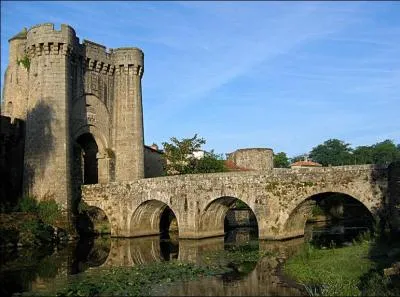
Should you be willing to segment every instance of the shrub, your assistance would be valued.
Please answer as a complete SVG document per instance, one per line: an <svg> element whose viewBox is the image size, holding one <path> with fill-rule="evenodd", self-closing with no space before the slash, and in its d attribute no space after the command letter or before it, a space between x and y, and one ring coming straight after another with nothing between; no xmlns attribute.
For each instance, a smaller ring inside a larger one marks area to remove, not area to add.
<svg viewBox="0 0 400 297"><path fill-rule="evenodd" d="M19 211L33 213L37 213L37 201L34 197L28 196L24 196L19 202L16 208L16 211Z"/></svg>
<svg viewBox="0 0 400 297"><path fill-rule="evenodd" d="M24 196L19 202L15 210L25 212L32 213L38 215L42 221L48 224L54 224L57 218L61 216L61 210L57 202L53 199L37 202L36 198L29 196Z"/></svg>
<svg viewBox="0 0 400 297"><path fill-rule="evenodd" d="M42 200L44 201L40 201L37 208L37 212L39 216L43 221L44 222L48 224L54 224L57 218L62 216L61 215L61 210L59 206L55 200Z"/></svg>

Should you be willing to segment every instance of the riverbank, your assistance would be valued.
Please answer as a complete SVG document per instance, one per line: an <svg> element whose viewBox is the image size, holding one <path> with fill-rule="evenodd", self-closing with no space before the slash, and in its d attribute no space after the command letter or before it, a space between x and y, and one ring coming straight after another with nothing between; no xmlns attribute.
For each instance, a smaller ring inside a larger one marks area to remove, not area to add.
<svg viewBox="0 0 400 297"><path fill-rule="evenodd" d="M302 250L286 262L284 268L284 272L289 276L304 285L310 296L400 296L399 275L392 268L392 274L385 273L389 267L398 261L400 256L400 240L390 240L386 239L365 240L353 241L353 245L340 248L333 247L320 249L316 248L310 244L305 244Z"/></svg>
<svg viewBox="0 0 400 297"><path fill-rule="evenodd" d="M62 229L45 222L36 214L27 212L16 212L7 214L1 213L0 216L0 248L12 248L19 247L36 246L62 242L68 240L68 234Z"/></svg>

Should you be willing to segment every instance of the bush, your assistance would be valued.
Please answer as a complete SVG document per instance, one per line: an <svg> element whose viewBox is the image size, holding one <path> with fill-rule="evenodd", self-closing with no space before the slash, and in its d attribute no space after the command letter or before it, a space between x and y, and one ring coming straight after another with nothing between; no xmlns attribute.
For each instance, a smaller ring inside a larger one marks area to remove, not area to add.
<svg viewBox="0 0 400 297"><path fill-rule="evenodd" d="M44 201L40 201L37 208L37 212L40 218L46 223L51 225L54 224L57 218L61 217L61 210L59 206L55 200L42 200Z"/></svg>
<svg viewBox="0 0 400 297"><path fill-rule="evenodd" d="M49 200L45 200L38 202L36 198L29 196L24 196L19 202L15 210L16 211L26 212L38 215L40 219L44 222L48 224L54 224L57 218L61 216L61 210L57 202L53 199Z"/></svg>
<svg viewBox="0 0 400 297"><path fill-rule="evenodd" d="M16 211L26 212L33 213L37 213L37 201L34 197L28 196L24 196L19 202L16 208Z"/></svg>

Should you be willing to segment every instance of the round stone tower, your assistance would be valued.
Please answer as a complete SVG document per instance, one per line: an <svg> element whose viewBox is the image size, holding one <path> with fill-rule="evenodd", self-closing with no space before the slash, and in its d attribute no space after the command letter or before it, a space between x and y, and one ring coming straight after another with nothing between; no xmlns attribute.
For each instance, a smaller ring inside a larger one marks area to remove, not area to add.
<svg viewBox="0 0 400 297"><path fill-rule="evenodd" d="M69 125L71 98L71 64L70 57L73 50L79 43L73 28L66 25L61 25L61 30L55 30L53 24L42 24L30 28L27 33L26 51L29 62L28 99L27 106L26 129L24 169L24 193L34 196L39 200L48 199L55 199L64 210L69 210L71 206L71 180L70 155L71 151L70 136L70 123Z"/></svg>
<svg viewBox="0 0 400 297"><path fill-rule="evenodd" d="M143 120L141 79L143 75L144 63L144 55L141 49L135 48L119 48L112 51L112 55L115 67L114 92L115 107L114 118L115 152L116 152L115 167L115 181L130 181L144 178L144 151Z"/></svg>
<svg viewBox="0 0 400 297"><path fill-rule="evenodd" d="M2 114L10 117L25 120L26 118L26 111L28 96L27 92L29 61L25 53L27 34L27 30L25 29L13 37L9 41L9 62L6 70L4 87L3 92L3 103Z"/></svg>

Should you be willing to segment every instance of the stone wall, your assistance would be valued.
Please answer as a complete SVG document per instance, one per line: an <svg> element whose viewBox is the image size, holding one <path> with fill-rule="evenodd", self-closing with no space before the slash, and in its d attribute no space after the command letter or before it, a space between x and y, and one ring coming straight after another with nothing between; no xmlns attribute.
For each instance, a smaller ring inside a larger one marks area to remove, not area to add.
<svg viewBox="0 0 400 297"><path fill-rule="evenodd" d="M261 171L270 170L273 168L273 153L272 149L264 148L249 148L247 149L239 149L232 153L228 154L227 159L228 161L232 161L237 167L253 170Z"/></svg>
<svg viewBox="0 0 400 297"><path fill-rule="evenodd" d="M145 146L144 149L144 174L145 178L157 177L164 176L164 160L160 151L148 146Z"/></svg>
<svg viewBox="0 0 400 297"><path fill-rule="evenodd" d="M83 178L76 174L83 174L81 161L87 162L88 158L80 158L86 154L87 143L82 143L88 134L94 137L96 152L91 160L98 176L93 179L103 183L136 180L144 177L143 117L141 84L144 68L144 54L140 49L132 47L107 50L105 46L86 40L80 43L73 28L67 25L55 28L53 24L46 23L34 26L16 35L9 40L10 53L8 66L5 74L2 113L13 119L25 120L26 124L23 185L25 193L41 199L53 198L70 214L73 210L74 199L78 199L80 186Z"/></svg>
<svg viewBox="0 0 400 297"><path fill-rule="evenodd" d="M0 116L0 206L11 206L15 205L16 201L22 194L22 174L24 153L24 135L25 125L22 120L17 120L11 121L10 117Z"/></svg>

